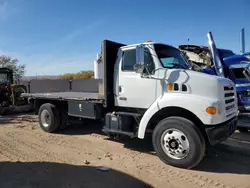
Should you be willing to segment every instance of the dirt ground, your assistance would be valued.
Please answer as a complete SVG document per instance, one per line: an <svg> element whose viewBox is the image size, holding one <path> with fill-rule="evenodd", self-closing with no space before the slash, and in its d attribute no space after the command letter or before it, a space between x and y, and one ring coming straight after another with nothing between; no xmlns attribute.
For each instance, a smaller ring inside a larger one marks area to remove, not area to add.
<svg viewBox="0 0 250 188"><path fill-rule="evenodd" d="M153 151L150 137L144 140L132 139L113 140L101 133L100 129L101 125L95 124L88 122L81 124L74 123L64 131L56 134L49 134L42 131L38 126L38 122L26 122L34 117L29 116L25 118L11 119L0 117L0 188L35 187L55 188L60 187L73 187L71 188L86 187L151 187L174 188L196 188L200 187L227 188L250 188L250 133L236 133L227 141L209 150L202 162L196 169L190 170L179 169L166 165L160 161ZM100 170L96 167L108 167L107 171Z"/></svg>

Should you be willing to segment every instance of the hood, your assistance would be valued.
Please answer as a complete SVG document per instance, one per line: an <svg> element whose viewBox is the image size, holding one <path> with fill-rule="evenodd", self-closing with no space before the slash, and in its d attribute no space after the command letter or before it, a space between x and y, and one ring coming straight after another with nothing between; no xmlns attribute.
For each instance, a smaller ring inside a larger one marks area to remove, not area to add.
<svg viewBox="0 0 250 188"><path fill-rule="evenodd" d="M233 56L228 57L224 58L223 57L223 61L229 68L231 65L240 64L242 62L248 62L250 63L249 59L245 56L243 55L235 55Z"/></svg>

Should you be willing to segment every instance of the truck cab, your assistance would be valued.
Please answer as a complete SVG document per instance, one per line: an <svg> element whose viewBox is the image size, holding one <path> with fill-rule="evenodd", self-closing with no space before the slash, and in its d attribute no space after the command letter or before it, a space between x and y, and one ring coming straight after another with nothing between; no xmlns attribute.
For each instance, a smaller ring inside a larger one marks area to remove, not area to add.
<svg viewBox="0 0 250 188"><path fill-rule="evenodd" d="M23 94L22 96L30 99L38 110L39 124L42 129L47 132L57 132L65 124L67 117L71 116L84 119L86 118L98 120L103 120L103 132L112 135L123 135L144 139L148 134L152 134L152 142L157 155L164 163L183 168L192 168L199 164L204 155L206 149L206 145L213 145L225 140L235 131L238 110L235 87L234 83L228 79L212 75L202 73L192 70L190 65L186 60L180 50L172 46L162 43L149 42L127 45L107 40L102 42L98 63L102 63L102 78L100 82L98 93L76 92L30 93Z"/></svg>
<svg viewBox="0 0 250 188"><path fill-rule="evenodd" d="M138 52L138 45L133 45L122 47L119 51L114 70L114 83L115 105L122 108L125 107L129 107L143 109L148 109L157 102L162 107L174 106L183 107L184 109L188 109L196 114L205 110L197 106L191 107L190 104L190 100L198 102L200 100L209 101L213 104L218 103L218 101L210 101L209 98L213 98L214 94L210 89L216 85L224 85L215 89L216 95L220 95L220 100L226 100L224 94L224 86L229 87L233 89L234 85L231 81L214 76L208 76L194 71L190 69L189 65L178 49L168 45L159 43L145 43L141 45L144 51L144 57L142 57L143 61L143 70L138 72L136 67L139 60L136 56ZM202 121L208 118L207 124L213 123L215 124L220 123L213 118L211 120L209 117L205 116ZM228 112L234 112L236 107L234 99L229 104L235 106ZM174 100L180 98L181 98L180 104ZM206 86L201 86L201 84L205 82L206 82ZM159 99L162 103L164 100L164 104L160 104ZM195 98L194 96L200 96L199 98ZM229 120L233 115L232 116L228 116Z"/></svg>

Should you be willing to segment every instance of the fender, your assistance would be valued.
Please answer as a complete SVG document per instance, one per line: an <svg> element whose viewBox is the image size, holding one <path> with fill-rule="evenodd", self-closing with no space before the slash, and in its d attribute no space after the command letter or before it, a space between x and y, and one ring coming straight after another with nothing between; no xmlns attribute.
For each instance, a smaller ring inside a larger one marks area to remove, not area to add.
<svg viewBox="0 0 250 188"><path fill-rule="evenodd" d="M158 98L147 110L144 114L140 122L138 132L138 138L139 138L143 139L144 137L146 128L150 120L153 116L156 113L162 109L168 107L179 107L187 110L191 112L197 116L201 121L204 124L215 124L217 123L213 117L218 115L211 115L207 113L206 112L206 108L210 106L214 106L218 109L219 105L219 101L212 100L209 98L202 97L194 95L179 94L167 93L162 97Z"/></svg>

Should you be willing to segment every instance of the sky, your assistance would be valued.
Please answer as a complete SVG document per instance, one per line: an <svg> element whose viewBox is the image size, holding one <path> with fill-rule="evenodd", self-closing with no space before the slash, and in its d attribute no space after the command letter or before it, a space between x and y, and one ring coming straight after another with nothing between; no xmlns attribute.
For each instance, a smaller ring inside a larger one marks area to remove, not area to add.
<svg viewBox="0 0 250 188"><path fill-rule="evenodd" d="M207 45L207 34L210 30L213 34L217 47L231 49L236 53L240 53L239 31L245 27L246 47L246 51L250 51L250 0L211 0L207 1L193 0L156 0L152 1L144 0L128 0L124 1L104 0L91 0L93 1L76 0L0 0L0 55L8 55L19 60L19 64L26 64L26 76L39 75L54 75L78 72L82 70L93 70L93 62L97 54L101 49L101 42L106 39L122 43L129 44L144 42L147 40L152 40L156 42L161 42L175 46L182 44L192 44Z"/></svg>

